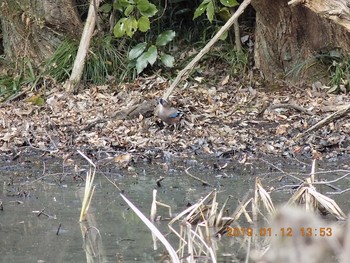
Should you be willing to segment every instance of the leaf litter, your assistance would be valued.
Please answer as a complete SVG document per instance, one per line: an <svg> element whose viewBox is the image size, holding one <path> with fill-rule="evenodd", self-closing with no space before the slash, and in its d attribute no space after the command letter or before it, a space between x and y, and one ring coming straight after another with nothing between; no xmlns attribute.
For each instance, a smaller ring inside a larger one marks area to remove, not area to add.
<svg viewBox="0 0 350 263"><path fill-rule="evenodd" d="M347 94L332 95L314 85L306 88L290 87L280 84L275 87L265 87L259 82L248 84L223 76L221 81L206 81L206 79L215 79L210 71L186 84L186 88L178 89L170 99L173 106L183 111L184 115L178 130L163 124L155 114L156 99L162 96L169 84L166 80L158 76L139 78L132 83L117 85L94 86L80 91L77 95L65 93L61 87L53 88L44 95L45 103L39 107L29 99L0 104L0 151L5 154L9 152L18 152L22 147L36 149L53 154L70 152L77 149L96 149L104 151L157 155L167 151L180 156L207 154L226 157L270 154L288 157L299 155L306 157L320 156L326 158L331 158L350 153L350 133L349 116L336 120L305 137L296 141L294 137L324 118L341 106L349 104L350 98ZM37 96L33 93L27 96Z"/></svg>

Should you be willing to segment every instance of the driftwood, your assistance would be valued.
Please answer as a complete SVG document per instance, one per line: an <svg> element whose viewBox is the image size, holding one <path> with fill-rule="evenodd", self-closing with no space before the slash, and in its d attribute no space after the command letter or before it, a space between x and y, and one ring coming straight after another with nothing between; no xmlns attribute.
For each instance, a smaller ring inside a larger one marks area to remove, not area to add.
<svg viewBox="0 0 350 263"><path fill-rule="evenodd" d="M242 14L246 7L250 4L251 0L244 0L240 5L238 9L226 23L217 33L208 43L183 70L181 70L171 85L166 91L163 97L166 99L169 97L175 87L183 80L188 76L190 72L196 64L210 49L219 39L222 35L224 33L237 21L238 17Z"/></svg>
<svg viewBox="0 0 350 263"><path fill-rule="evenodd" d="M312 132L313 131L317 130L331 122L340 118L341 118L350 112L350 104L348 104L341 109L328 116L311 127L304 132L294 137L293 140L297 140Z"/></svg>

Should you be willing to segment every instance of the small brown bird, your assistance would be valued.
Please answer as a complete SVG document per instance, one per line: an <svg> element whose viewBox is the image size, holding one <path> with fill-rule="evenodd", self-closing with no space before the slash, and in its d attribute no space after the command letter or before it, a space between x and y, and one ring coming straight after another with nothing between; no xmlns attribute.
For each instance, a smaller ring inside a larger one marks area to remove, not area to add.
<svg viewBox="0 0 350 263"><path fill-rule="evenodd" d="M178 123L183 115L183 112L180 111L170 106L168 102L165 99L161 98L158 101L158 117L164 122L171 125L171 124L175 124Z"/></svg>

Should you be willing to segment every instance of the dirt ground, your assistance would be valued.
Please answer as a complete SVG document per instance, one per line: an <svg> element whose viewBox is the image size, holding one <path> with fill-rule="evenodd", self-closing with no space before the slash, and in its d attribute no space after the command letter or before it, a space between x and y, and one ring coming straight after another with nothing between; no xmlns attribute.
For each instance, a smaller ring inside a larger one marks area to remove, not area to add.
<svg viewBox="0 0 350 263"><path fill-rule="evenodd" d="M45 92L41 91L29 93L21 100L0 104L0 150L2 154L16 154L22 150L38 149L43 152L61 156L76 150L104 151L114 153L137 153L145 155L157 155L167 153L182 156L208 154L220 157L233 157L245 162L249 156L271 154L277 156L291 157L298 155L308 158L321 158L336 159L339 155L350 154L350 116L346 115L299 139L294 137L350 102L350 96L346 94L335 95L327 93L320 83L311 86L289 87L282 84L271 86L265 86L257 81L246 84L223 75L214 83L201 78L196 78L180 86L170 98L173 106L183 111L184 116L178 129L164 125L154 113L157 98L161 97L169 84L164 78L156 76L145 78L139 78L135 82L121 85L113 85L85 87L76 95L66 94L60 86ZM38 106L38 98L44 98L44 105Z"/></svg>

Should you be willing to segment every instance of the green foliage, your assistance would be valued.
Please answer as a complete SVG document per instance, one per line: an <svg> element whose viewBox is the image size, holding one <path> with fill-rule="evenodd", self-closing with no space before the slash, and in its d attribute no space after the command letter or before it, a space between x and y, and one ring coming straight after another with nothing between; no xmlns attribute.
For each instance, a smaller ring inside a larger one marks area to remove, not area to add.
<svg viewBox="0 0 350 263"><path fill-rule="evenodd" d="M137 31L144 33L150 30L151 26L150 17L153 17L157 13L158 9L154 4L149 2L149 0L121 0L109 5L115 10L119 10L122 16L117 22L113 30L115 37L120 38L126 36L132 38ZM136 69L136 73L139 74L149 65L153 66L157 59L166 67L172 67L174 64L174 58L170 55L165 53L161 50L158 49L165 46L175 38L175 31L169 30L158 35L155 44L148 42L139 43L130 50L128 56L129 64L128 69ZM102 11L112 10L104 5L99 9Z"/></svg>
<svg viewBox="0 0 350 263"><path fill-rule="evenodd" d="M349 84L350 76L350 60L349 56L348 58L341 57L339 58L334 58L332 64L329 68L329 70L331 74L330 79L331 91L339 92L340 91L345 91L349 92L350 90L350 82Z"/></svg>
<svg viewBox="0 0 350 263"><path fill-rule="evenodd" d="M119 19L114 28L114 36L118 38L126 36L132 38L137 31L144 33L150 30L151 26L150 17L152 17L156 14L158 10L156 6L148 0L121 0L114 3L112 7L116 10L120 11L124 17ZM165 53L161 50L158 49L167 45L175 36L175 31L168 30L158 35L157 39L155 44L144 42L138 44L131 49L128 55L129 65L128 69L136 69L136 73L139 74L149 65L153 66L157 59L166 67L172 67L174 64L174 58L170 55ZM101 10L110 10L103 5Z"/></svg>
<svg viewBox="0 0 350 263"><path fill-rule="evenodd" d="M138 28L138 22L134 16L126 18L125 22L123 27L125 28L125 34L130 37L132 37Z"/></svg>
<svg viewBox="0 0 350 263"><path fill-rule="evenodd" d="M127 60L123 54L117 49L115 43L115 39L111 36L105 36L98 38L94 39L92 44L90 48L90 52L86 64L84 68L83 79L86 82L91 82L97 84L104 84L108 79L112 78L118 81L121 81L125 78L131 78L126 76L127 72Z"/></svg>
<svg viewBox="0 0 350 263"><path fill-rule="evenodd" d="M95 84L103 84L111 76L118 76L117 80L120 80L125 77L125 73L127 69L127 61L113 43L113 36L106 36L104 37L100 37L94 38L89 51L89 55L85 64L82 80L86 82L91 82ZM53 55L47 62L45 68L45 74L50 75L59 82L62 82L69 78L69 74L72 70L78 47L78 43L67 40L62 42Z"/></svg>
<svg viewBox="0 0 350 263"><path fill-rule="evenodd" d="M175 32L171 30L168 30L158 35L156 42L156 45L159 46L164 46L174 39L174 38L176 34Z"/></svg>
<svg viewBox="0 0 350 263"><path fill-rule="evenodd" d="M0 60L0 64L6 64L7 68L10 68L12 65L14 69L15 68L13 75L12 73L6 75L0 76L0 96L2 99L2 101L5 101L13 95L17 94L23 86L34 86L37 81L36 74L34 70L30 61L25 60L20 63L16 63L16 67L7 61L1 55Z"/></svg>
<svg viewBox="0 0 350 263"><path fill-rule="evenodd" d="M147 0L120 0L110 4L105 4L101 6L100 11L104 12L113 8L120 11L125 17L120 18L116 24L113 31L116 38L120 38L124 36L133 37L136 31L147 32L150 28L150 22L149 18L154 16L158 11L157 7L151 3Z"/></svg>
<svg viewBox="0 0 350 263"><path fill-rule="evenodd" d="M30 61L24 61L15 65L7 65L7 68L15 68L14 74L8 74L0 77L0 96L5 100L21 91L25 87L33 88L43 83L45 79L49 76L53 78L58 82L63 82L69 77L72 70L78 47L78 43L68 40L61 42L52 56L45 64L41 73L33 68ZM90 48L88 57L84 69L82 79L85 82L91 82L95 84L104 84L109 79L114 78L119 81L132 78L128 76L127 59L117 49L115 43L113 43L114 38L113 36L94 38ZM39 99L31 102L36 105L44 103ZM0 57L0 63L3 64L7 63L4 59Z"/></svg>
<svg viewBox="0 0 350 263"><path fill-rule="evenodd" d="M78 44L75 42L66 40L61 43L52 56L45 64L46 71L45 69L46 74L52 76L56 81L61 82L65 81L69 77L69 73L72 71L73 65L76 55L78 48Z"/></svg>
<svg viewBox="0 0 350 263"><path fill-rule="evenodd" d="M212 22L214 18L214 3L215 2L211 1L207 4L206 10L206 14L209 21Z"/></svg>
<svg viewBox="0 0 350 263"><path fill-rule="evenodd" d="M156 60L157 56L157 48L153 45L149 47L147 51L141 54L136 60L136 67L138 75L140 73L147 67L148 63L151 65L153 65Z"/></svg>
<svg viewBox="0 0 350 263"><path fill-rule="evenodd" d="M230 8L239 5L239 3L235 0L220 0L219 2L216 0L203 0L203 1L198 7L195 11L194 14L193 19L197 18L206 12L207 19L208 19L211 24L214 19L215 13L218 13L220 16L220 13L224 13L226 14L226 18L228 17L228 13L230 18L231 14L228 8ZM222 6L219 5L221 4Z"/></svg>
<svg viewBox="0 0 350 263"><path fill-rule="evenodd" d="M335 49L328 51L324 51L319 54L313 56L303 60L302 62L296 64L286 75L290 77L301 78L304 74L310 77L312 82L319 81L325 83L329 86L328 93L350 91L350 85L349 81L350 77L350 57L344 57L339 50Z"/></svg>
<svg viewBox="0 0 350 263"><path fill-rule="evenodd" d="M144 16L142 16L138 21L138 27L141 32L147 32L150 28L150 21L148 17Z"/></svg>
<svg viewBox="0 0 350 263"><path fill-rule="evenodd" d="M104 4L100 6L99 10L104 13L108 13L112 11L112 5L110 4Z"/></svg>
<svg viewBox="0 0 350 263"><path fill-rule="evenodd" d="M171 30L168 30L158 35L155 45L150 45L144 42L138 44L129 51L128 58L130 63L129 64L130 67L136 67L137 74L139 74L149 65L153 66L158 57L163 65L167 67L173 67L174 63L174 57L161 51L158 53L158 48L165 46L171 41L175 38L175 32ZM149 46L147 50L145 49Z"/></svg>
<svg viewBox="0 0 350 263"><path fill-rule="evenodd" d="M131 49L128 55L129 60L133 60L140 56L143 53L147 46L147 43L141 43L137 44L132 50Z"/></svg>
<svg viewBox="0 0 350 263"><path fill-rule="evenodd" d="M232 48L231 44L225 44L219 49L215 50L209 54L212 56L217 57L222 61L227 64L230 69L230 73L232 76L236 76L240 75L246 71L248 64L248 53L242 51L238 51Z"/></svg>
<svg viewBox="0 0 350 263"><path fill-rule="evenodd" d="M206 11L208 3L212 1L210 0L203 0L203 1L195 11L193 18L194 19L195 19L200 16Z"/></svg>
<svg viewBox="0 0 350 263"><path fill-rule="evenodd" d="M174 65L174 57L170 55L166 54L162 54L160 57L161 62L167 67L172 68Z"/></svg>
<svg viewBox="0 0 350 263"><path fill-rule="evenodd" d="M233 7L238 5L238 2L235 0L220 0L220 3L225 6L228 7Z"/></svg>

